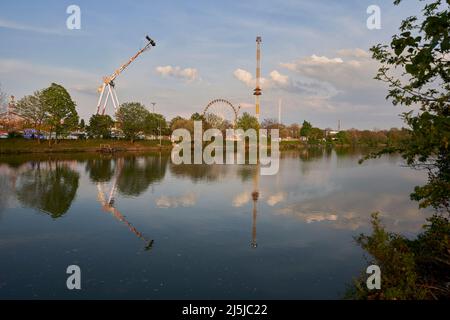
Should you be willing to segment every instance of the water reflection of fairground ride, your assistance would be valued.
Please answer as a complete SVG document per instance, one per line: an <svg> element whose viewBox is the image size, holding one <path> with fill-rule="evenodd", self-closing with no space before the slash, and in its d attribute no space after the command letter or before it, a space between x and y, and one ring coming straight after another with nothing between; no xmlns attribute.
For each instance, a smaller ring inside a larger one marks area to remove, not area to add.
<svg viewBox="0 0 450 320"><path fill-rule="evenodd" d="M123 159L119 157L116 161L116 166L113 180L111 188L108 195L105 192L104 188L104 184L99 182L97 183L98 195L98 200L101 204L104 211L109 212L119 221L125 224L129 229L132 232L140 239L141 239L146 243L145 250L149 250L153 247L154 240L149 240L145 238L143 234L136 229L115 206L115 202L117 190L117 186L118 178L122 172L123 164Z"/></svg>
<svg viewBox="0 0 450 320"><path fill-rule="evenodd" d="M253 185L252 200L253 204L252 211L252 236L251 247L253 248L257 248L257 217L258 207L257 205L259 197L259 172L260 168L258 163L256 173L253 178Z"/></svg>
<svg viewBox="0 0 450 320"><path fill-rule="evenodd" d="M203 117L212 127L225 129L228 128L232 128L236 125L239 112L240 106L235 107L232 103L225 99L219 99L221 98L212 100L208 103L203 112Z"/></svg>

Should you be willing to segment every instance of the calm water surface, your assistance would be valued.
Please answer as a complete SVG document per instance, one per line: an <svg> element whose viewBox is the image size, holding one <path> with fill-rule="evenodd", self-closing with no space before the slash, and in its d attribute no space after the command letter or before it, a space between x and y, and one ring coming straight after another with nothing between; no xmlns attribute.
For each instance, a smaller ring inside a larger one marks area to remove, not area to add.
<svg viewBox="0 0 450 320"><path fill-rule="evenodd" d="M168 154L109 156L94 155L8 156L0 157L0 298L79 298L200 299L337 299L342 297L348 283L362 271L366 264L362 250L355 245L353 236L370 230L370 213L379 210L388 229L412 236L419 231L427 212L417 210L417 204L409 200L409 194L415 185L424 183L426 176L403 166L400 157L390 156L357 165L362 151L311 150L300 152L283 152L278 175L257 177L255 166L235 165L172 165ZM73 264L80 265L82 274L82 291L69 291L66 287L66 267Z"/></svg>

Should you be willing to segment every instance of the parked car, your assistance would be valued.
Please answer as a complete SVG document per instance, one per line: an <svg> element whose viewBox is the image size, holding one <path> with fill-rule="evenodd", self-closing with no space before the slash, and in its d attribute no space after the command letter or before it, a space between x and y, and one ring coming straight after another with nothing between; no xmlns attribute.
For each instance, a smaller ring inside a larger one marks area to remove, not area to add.
<svg viewBox="0 0 450 320"><path fill-rule="evenodd" d="M37 139L38 137L42 140L46 138L45 137L41 132L39 135L35 129L26 129L25 128L23 137L26 139Z"/></svg>

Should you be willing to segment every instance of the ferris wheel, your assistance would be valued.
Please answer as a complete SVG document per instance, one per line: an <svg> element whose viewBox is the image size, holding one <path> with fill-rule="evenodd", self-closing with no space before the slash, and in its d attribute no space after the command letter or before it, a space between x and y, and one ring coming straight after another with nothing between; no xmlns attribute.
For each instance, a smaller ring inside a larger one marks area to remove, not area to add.
<svg viewBox="0 0 450 320"><path fill-rule="evenodd" d="M236 107L230 102L228 100L219 98L213 100L208 103L203 112L203 117L212 127L225 129L228 128L232 128L236 126L240 106Z"/></svg>

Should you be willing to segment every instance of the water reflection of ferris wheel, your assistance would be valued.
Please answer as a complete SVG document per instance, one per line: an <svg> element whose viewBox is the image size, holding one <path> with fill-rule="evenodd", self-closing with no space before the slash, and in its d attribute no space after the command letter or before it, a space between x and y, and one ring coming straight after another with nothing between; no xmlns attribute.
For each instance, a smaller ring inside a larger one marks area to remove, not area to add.
<svg viewBox="0 0 450 320"><path fill-rule="evenodd" d="M235 107L232 103L225 99L214 99L206 106L203 112L203 116L206 121L213 127L222 128L233 128L236 124L240 107L240 106Z"/></svg>

